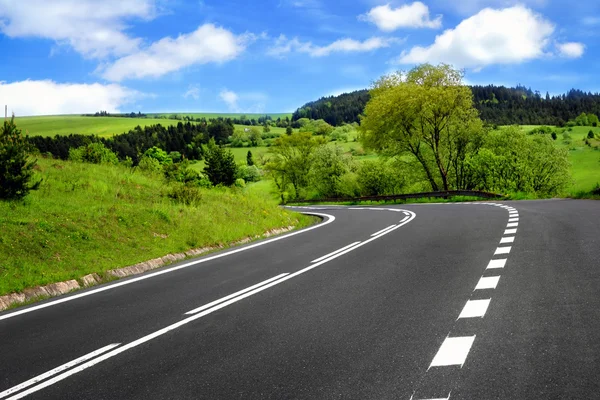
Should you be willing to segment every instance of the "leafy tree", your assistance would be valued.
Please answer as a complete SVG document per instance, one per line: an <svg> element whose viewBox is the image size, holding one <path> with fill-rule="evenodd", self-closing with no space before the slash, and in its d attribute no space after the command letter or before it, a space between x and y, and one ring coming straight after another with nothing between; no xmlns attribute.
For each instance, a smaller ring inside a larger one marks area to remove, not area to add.
<svg viewBox="0 0 600 400"><path fill-rule="evenodd" d="M322 119L317 120L311 120L307 123L303 124L300 129L301 132L310 132L317 135L325 136L330 134L334 129L333 127Z"/></svg>
<svg viewBox="0 0 600 400"><path fill-rule="evenodd" d="M351 158L345 155L343 149L338 146L319 146L314 152L310 160L310 169L309 178L311 183L310 187L315 190L320 198L328 198L339 197L345 194L343 189L342 181L342 177L352 171L353 167Z"/></svg>
<svg viewBox="0 0 600 400"><path fill-rule="evenodd" d="M404 178L402 174L398 173L398 168L393 166L389 161L382 159L372 161L368 160L361 163L358 173L358 183L360 187L361 195L369 196L376 195L385 195L400 194L404 185Z"/></svg>
<svg viewBox="0 0 600 400"><path fill-rule="evenodd" d="M103 143L90 143L75 149L70 149L69 154L69 159L73 161L97 164L118 164L118 156L109 149L105 147Z"/></svg>
<svg viewBox="0 0 600 400"><path fill-rule="evenodd" d="M5 120L0 131L0 199L20 199L24 197L32 190L38 190L41 181L31 183L34 174L33 170L36 165L36 161L28 161L28 148L26 140L22 135L22 131L16 127L14 116L9 120Z"/></svg>
<svg viewBox="0 0 600 400"><path fill-rule="evenodd" d="M272 156L265 168L270 174L279 190L284 202L287 191L287 186L291 185L293 189L293 198L299 198L308 185L308 176L310 169L310 161L313 153L320 145L325 143L324 139L319 137L313 137L309 132L297 132L290 135L285 135L276 139L270 149Z"/></svg>
<svg viewBox="0 0 600 400"><path fill-rule="evenodd" d="M253 155L251 151L249 150L247 154L246 161L248 166L253 166L254 164Z"/></svg>
<svg viewBox="0 0 600 400"><path fill-rule="evenodd" d="M206 164L204 170L210 181L214 185L223 185L230 186L235 183L237 167L232 152L216 145L215 141L211 139L204 151Z"/></svg>
<svg viewBox="0 0 600 400"><path fill-rule="evenodd" d="M156 159L161 165L170 164L174 161L173 160L166 151L162 150L162 149L155 146L153 146L144 152L144 156Z"/></svg>
<svg viewBox="0 0 600 400"><path fill-rule="evenodd" d="M473 106L471 90L462 84L463 73L445 64L437 66L427 64L416 67L405 74L400 72L385 76L375 83L361 123L361 140L364 146L390 156L411 156L418 161L431 187L435 191L442 189L447 190L454 188L460 189L469 186L470 177L464 163L467 155L479 145L483 131L482 124Z"/></svg>
<svg viewBox="0 0 600 400"><path fill-rule="evenodd" d="M262 135L258 127L251 127L248 136L248 138L250 142L251 146L256 147L262 145ZM265 132L269 132L269 129L268 131Z"/></svg>
<svg viewBox="0 0 600 400"><path fill-rule="evenodd" d="M287 126L286 129L286 133L287 135L291 135L293 132L293 128L291 126Z"/></svg>
<svg viewBox="0 0 600 400"><path fill-rule="evenodd" d="M270 132L270 126L266 121L263 126L263 132L266 133Z"/></svg>

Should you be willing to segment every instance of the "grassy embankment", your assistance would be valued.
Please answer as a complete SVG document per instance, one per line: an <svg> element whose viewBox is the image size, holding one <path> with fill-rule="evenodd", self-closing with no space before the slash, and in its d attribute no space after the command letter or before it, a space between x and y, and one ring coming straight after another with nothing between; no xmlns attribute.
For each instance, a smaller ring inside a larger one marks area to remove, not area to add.
<svg viewBox="0 0 600 400"><path fill-rule="evenodd" d="M276 202L259 190L214 189L201 191L202 198L198 206L186 206L174 203L164 195L169 189L161 177L150 176L122 167L73 163L39 158L36 176L44 179L40 189L31 193L23 202L0 202L0 295L54 282L79 278L90 273L98 273L178 252L207 246L224 245L249 237L255 237L275 228L291 226L302 227L310 224L313 218L289 212L278 207Z"/></svg>

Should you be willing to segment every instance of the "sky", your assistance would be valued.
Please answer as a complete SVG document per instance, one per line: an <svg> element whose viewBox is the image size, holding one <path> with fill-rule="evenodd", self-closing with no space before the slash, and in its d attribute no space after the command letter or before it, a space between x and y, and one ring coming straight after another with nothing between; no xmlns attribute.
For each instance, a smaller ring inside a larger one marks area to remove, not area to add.
<svg viewBox="0 0 600 400"><path fill-rule="evenodd" d="M0 103L18 116L91 113L102 110L113 112L207 112L268 113L291 112L305 103L326 96L367 88L381 76L399 70L405 71L421 63L447 63L464 70L466 84L514 86L518 84L553 95L575 88L593 92L600 92L600 84L596 78L600 62L600 1L504 0L427 0L411 2L390 0L268 0L262 1L220 0L0 0Z"/></svg>

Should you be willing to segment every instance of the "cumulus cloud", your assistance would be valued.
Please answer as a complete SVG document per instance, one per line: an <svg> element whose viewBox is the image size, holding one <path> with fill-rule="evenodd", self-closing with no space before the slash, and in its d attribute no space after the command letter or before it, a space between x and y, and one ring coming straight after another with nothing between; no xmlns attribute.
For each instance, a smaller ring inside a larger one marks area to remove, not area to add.
<svg viewBox="0 0 600 400"><path fill-rule="evenodd" d="M57 83L51 80L26 80L10 83L0 82L0 105L8 104L9 111L13 112L18 116L92 113L102 110L114 113L121 112L121 107L132 103L143 96L140 92L115 84L103 84L95 83L91 84Z"/></svg>
<svg viewBox="0 0 600 400"><path fill-rule="evenodd" d="M229 112L238 113L261 113L265 112L265 104L268 99L266 94L258 92L246 92L240 93L224 88L219 94L219 99L227 105Z"/></svg>
<svg viewBox="0 0 600 400"><path fill-rule="evenodd" d="M236 112L239 110L238 102L239 96L234 92L230 90L225 89L220 92L219 97L222 101L226 103L228 107L231 111Z"/></svg>
<svg viewBox="0 0 600 400"><path fill-rule="evenodd" d="M281 35L276 40L274 46L267 51L268 55L276 57L282 57L294 51L308 54L312 57L321 57L336 53L367 52L381 48L388 47L392 44L402 42L402 39L392 38L372 37L361 42L353 39L347 38L341 39L324 46L319 46L315 45L310 42L301 42L298 38L288 39L285 35Z"/></svg>
<svg viewBox="0 0 600 400"><path fill-rule="evenodd" d="M190 85L188 89L184 94L183 97L187 99L190 98L195 99L193 100L198 100L200 96L200 89L199 87L194 85Z"/></svg>
<svg viewBox="0 0 600 400"><path fill-rule="evenodd" d="M418 1L411 4L406 4L394 9L388 4L379 6L373 8L366 14L359 16L359 19L373 23L381 30L386 31L393 31L402 28L437 28L441 27L442 16L437 16L434 20L430 19L429 10L428 6Z"/></svg>
<svg viewBox="0 0 600 400"><path fill-rule="evenodd" d="M127 27L126 21L133 19L152 19L157 12L153 0L105 0L101 1L89 0L0 0L0 31L11 38L24 37L35 37L53 40L59 44L66 44L86 57L99 58L111 55L124 55L136 50L140 44L141 40L137 38L132 38L125 33Z"/></svg>
<svg viewBox="0 0 600 400"><path fill-rule="evenodd" d="M401 55L398 62L402 64L414 64L426 62L433 63L443 62L452 64L458 67L480 68L494 64L512 64L542 57L549 54L545 49L555 28L553 24L545 19L540 15L523 6L516 6L499 10L485 9L473 16L464 20L453 29L449 29L437 36L433 44L427 47L416 46Z"/></svg>
<svg viewBox="0 0 600 400"><path fill-rule="evenodd" d="M112 81L121 81L125 79L136 79L148 77L158 77L185 67L213 62L218 63L229 61L235 58L244 51L247 44L257 38L253 35L241 35L237 36L225 29L211 24L206 24L199 27L194 32L180 35L176 38L166 37L152 44L147 48L119 59L104 69L102 76L106 79Z"/></svg>
<svg viewBox="0 0 600 400"><path fill-rule="evenodd" d="M578 58L582 56L586 47L582 43L574 42L569 42L567 43L560 43L556 45L557 48L561 57L570 58Z"/></svg>

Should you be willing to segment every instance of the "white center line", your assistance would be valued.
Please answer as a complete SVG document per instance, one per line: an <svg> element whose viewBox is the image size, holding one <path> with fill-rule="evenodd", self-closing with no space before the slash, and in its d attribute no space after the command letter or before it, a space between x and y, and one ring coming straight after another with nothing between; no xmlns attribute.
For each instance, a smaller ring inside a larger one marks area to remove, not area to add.
<svg viewBox="0 0 600 400"><path fill-rule="evenodd" d="M76 359L66 363L47 372L37 376L29 380L19 384L0 393L0 398L3 398L11 394L19 391L25 388L35 384L49 377L57 374L72 367L95 357L120 345L120 343L114 343L94 351Z"/></svg>
<svg viewBox="0 0 600 400"><path fill-rule="evenodd" d="M509 237L505 237L501 238L500 244L511 243L513 243L515 238L516 237L513 236Z"/></svg>
<svg viewBox="0 0 600 400"><path fill-rule="evenodd" d="M468 300L458 318L456 319L467 318L474 318L476 317L483 318L488 308L491 299L484 299L480 300Z"/></svg>
<svg viewBox="0 0 600 400"><path fill-rule="evenodd" d="M517 233L517 229L506 229L504 233L504 235L516 234Z"/></svg>
<svg viewBox="0 0 600 400"><path fill-rule="evenodd" d="M496 288L500 278L500 276L493 276L489 277L481 277L474 290L494 289Z"/></svg>
<svg viewBox="0 0 600 400"><path fill-rule="evenodd" d="M511 247L509 246L505 246L507 247L498 247L493 255L506 254L510 253Z"/></svg>
<svg viewBox="0 0 600 400"><path fill-rule="evenodd" d="M279 275L259 283L219 299L197 308L186 313L187 314L194 314L203 310L207 309L230 299L238 296L252 290L269 283L277 280L289 274L290 273L284 273Z"/></svg>
<svg viewBox="0 0 600 400"><path fill-rule="evenodd" d="M331 256L343 251L360 243L360 241L357 241L337 250L323 256L312 261L310 262L313 263L318 262Z"/></svg>
<svg viewBox="0 0 600 400"><path fill-rule="evenodd" d="M506 263L507 259L496 259L490 261L486 269L497 269L504 268Z"/></svg>
<svg viewBox="0 0 600 400"><path fill-rule="evenodd" d="M388 226L388 227L374 233L370 235L371 237L376 236L387 231L396 227L395 223L394 225Z"/></svg>
<svg viewBox="0 0 600 400"><path fill-rule="evenodd" d="M476 336L468 336L466 337L452 337L454 338L447 337L442 344L431 364L429 368L439 366L458 365L462 366L466 360L468 354Z"/></svg>
<svg viewBox="0 0 600 400"><path fill-rule="evenodd" d="M509 218L508 222L518 222L519 220L519 218Z"/></svg>
<svg viewBox="0 0 600 400"><path fill-rule="evenodd" d="M507 228L511 228L518 227L518 222L511 222L513 223L508 223L507 226Z"/></svg>

